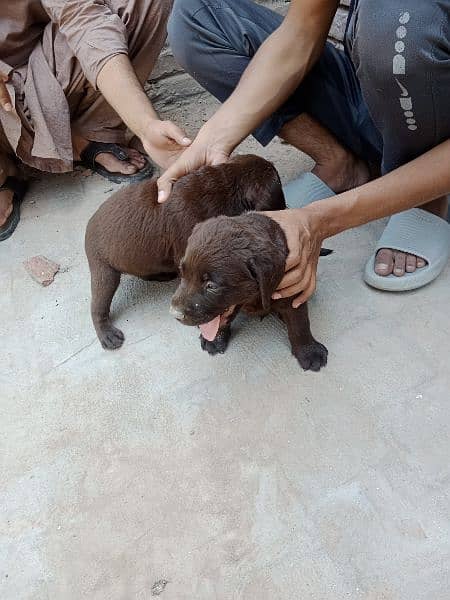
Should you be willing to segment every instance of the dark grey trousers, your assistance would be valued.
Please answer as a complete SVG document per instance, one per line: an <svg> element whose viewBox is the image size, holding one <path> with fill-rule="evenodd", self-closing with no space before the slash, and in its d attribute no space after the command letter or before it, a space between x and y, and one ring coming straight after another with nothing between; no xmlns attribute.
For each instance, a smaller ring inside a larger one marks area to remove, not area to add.
<svg viewBox="0 0 450 600"><path fill-rule="evenodd" d="M284 124L305 111L331 131L342 144L365 160L381 160L383 172L388 172L423 153L450 137L450 0L357 0L352 3L346 38L346 53L327 44L319 61L299 87L283 106L254 132L255 139L265 145L276 135ZM222 102L231 94L252 57L263 42L281 23L282 17L270 10L249 0L176 0L169 23L169 39L177 61L205 88Z"/></svg>

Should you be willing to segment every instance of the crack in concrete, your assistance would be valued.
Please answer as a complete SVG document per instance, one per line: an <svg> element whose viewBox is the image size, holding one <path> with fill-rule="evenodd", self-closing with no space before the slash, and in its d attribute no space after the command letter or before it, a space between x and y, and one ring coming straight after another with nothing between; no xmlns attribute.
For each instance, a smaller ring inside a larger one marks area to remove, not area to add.
<svg viewBox="0 0 450 600"><path fill-rule="evenodd" d="M154 335L154 333L152 333L148 335L135 341L129 342L128 341L127 346L133 346L138 344L148 339Z"/></svg>
<svg viewBox="0 0 450 600"><path fill-rule="evenodd" d="M85 350L94 344L97 339L98 338L94 338L91 342L87 344L72 354L67 357L67 358L53 366L48 372L48 373L56 369L65 364L77 356Z"/></svg>

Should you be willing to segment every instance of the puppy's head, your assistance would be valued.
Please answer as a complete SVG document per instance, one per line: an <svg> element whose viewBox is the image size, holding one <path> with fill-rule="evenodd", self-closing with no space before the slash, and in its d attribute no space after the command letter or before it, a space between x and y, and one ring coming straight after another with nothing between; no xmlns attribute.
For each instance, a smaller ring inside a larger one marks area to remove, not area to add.
<svg viewBox="0 0 450 600"><path fill-rule="evenodd" d="M236 308L248 306L266 311L270 309L272 295L283 275L287 248L283 232L271 218L255 213L250 213L237 217L219 217L211 219L197 225L190 236L185 253L180 265L181 282L172 299L171 313L184 324L200 326L204 337L211 340L215 338L219 329L224 326Z"/></svg>

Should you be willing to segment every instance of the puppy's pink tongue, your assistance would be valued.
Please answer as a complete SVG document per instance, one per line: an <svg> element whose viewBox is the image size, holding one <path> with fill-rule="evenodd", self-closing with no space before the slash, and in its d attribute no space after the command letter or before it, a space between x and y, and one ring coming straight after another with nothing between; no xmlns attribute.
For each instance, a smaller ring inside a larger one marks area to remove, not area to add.
<svg viewBox="0 0 450 600"><path fill-rule="evenodd" d="M204 338L208 341L212 342L215 338L218 332L220 324L220 315L209 322L204 324L198 325Z"/></svg>

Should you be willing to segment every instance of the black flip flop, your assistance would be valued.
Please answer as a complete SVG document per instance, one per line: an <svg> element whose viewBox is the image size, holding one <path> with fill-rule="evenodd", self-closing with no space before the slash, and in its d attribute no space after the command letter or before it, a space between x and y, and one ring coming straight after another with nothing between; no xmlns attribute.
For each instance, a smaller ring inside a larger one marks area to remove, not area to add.
<svg viewBox="0 0 450 600"><path fill-rule="evenodd" d="M8 190L13 192L13 209L4 225L0 227L0 242L5 240L10 237L15 230L20 220L20 206L28 187L27 181L17 179L16 177L8 177L5 182L0 188L0 191Z"/></svg>
<svg viewBox="0 0 450 600"><path fill-rule="evenodd" d="M90 142L80 155L80 164L88 168L114 183L131 182L135 182L149 178L153 175L154 169L153 165L146 159L147 164L140 170L133 174L128 175L116 172L111 172L95 161L98 154L103 153L108 153L114 155L118 160L125 161L129 159L128 154L118 145L114 143Z"/></svg>

